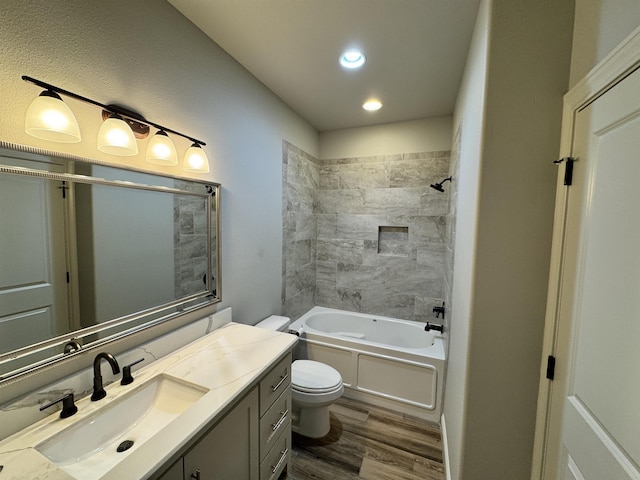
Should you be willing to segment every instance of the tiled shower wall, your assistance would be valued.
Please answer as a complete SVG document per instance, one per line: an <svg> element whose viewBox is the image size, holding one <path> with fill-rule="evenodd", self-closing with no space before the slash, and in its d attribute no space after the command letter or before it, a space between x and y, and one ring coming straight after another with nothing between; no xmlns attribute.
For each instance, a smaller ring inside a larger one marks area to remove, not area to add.
<svg viewBox="0 0 640 480"><path fill-rule="evenodd" d="M450 152L430 152L325 160L320 161L285 142L283 164L284 179L283 314L296 318L314 305L423 321L434 319L431 308L442 303L444 296L447 247L447 216L449 212L449 183L445 183L446 193L440 193L428 186L448 176Z"/></svg>
<svg viewBox="0 0 640 480"><path fill-rule="evenodd" d="M313 157L285 141L283 145L283 249L282 294L283 314L294 320L316 305L316 228L317 220L314 210L314 203L319 183L319 161Z"/></svg>

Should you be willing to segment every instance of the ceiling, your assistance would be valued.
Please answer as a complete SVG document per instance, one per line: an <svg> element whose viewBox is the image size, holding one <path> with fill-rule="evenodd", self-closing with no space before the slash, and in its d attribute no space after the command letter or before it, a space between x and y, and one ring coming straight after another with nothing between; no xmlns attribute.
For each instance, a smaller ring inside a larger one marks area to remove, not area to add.
<svg viewBox="0 0 640 480"><path fill-rule="evenodd" d="M168 0L173 5L317 130L322 131L432 117L452 114L470 42L479 0ZM367 63L359 71L346 71L337 62L343 50L359 47L367 56ZM384 105L378 112L366 112L361 106L370 97L377 97Z"/></svg>

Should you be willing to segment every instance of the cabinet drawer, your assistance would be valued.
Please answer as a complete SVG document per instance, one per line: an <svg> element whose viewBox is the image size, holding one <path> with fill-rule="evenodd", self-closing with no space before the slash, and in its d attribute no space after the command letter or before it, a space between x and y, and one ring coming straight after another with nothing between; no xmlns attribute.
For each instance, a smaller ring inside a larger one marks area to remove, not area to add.
<svg viewBox="0 0 640 480"><path fill-rule="evenodd" d="M286 466L290 463L291 453L290 449L291 439L290 431L288 430L281 432L281 435L274 440L273 446L260 466L260 480L273 480L277 479Z"/></svg>
<svg viewBox="0 0 640 480"><path fill-rule="evenodd" d="M291 416L291 392L289 388L279 397L260 420L260 459L262 461L272 447L281 432L290 428Z"/></svg>
<svg viewBox="0 0 640 480"><path fill-rule="evenodd" d="M278 397L286 390L290 390L291 376L291 354L288 354L285 358L276 365L260 382L260 416L261 418Z"/></svg>

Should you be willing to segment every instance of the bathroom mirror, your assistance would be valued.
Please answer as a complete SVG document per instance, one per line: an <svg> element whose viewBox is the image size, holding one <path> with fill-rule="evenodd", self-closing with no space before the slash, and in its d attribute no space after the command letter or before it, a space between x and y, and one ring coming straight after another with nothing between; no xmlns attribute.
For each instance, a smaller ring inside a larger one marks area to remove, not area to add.
<svg viewBox="0 0 640 480"><path fill-rule="evenodd" d="M174 318L182 313L220 301L219 216L220 186L214 183L206 183L109 166L98 162L0 142L0 382L63 358L80 349L96 346Z"/></svg>

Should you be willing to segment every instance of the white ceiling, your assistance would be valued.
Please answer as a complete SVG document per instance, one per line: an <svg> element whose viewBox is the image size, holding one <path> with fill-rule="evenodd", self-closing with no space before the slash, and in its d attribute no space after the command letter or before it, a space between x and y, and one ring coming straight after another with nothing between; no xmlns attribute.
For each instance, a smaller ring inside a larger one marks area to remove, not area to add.
<svg viewBox="0 0 640 480"><path fill-rule="evenodd" d="M479 0L168 0L180 11L300 115L320 131L424 118L452 114L471 37ZM358 47L366 54L368 62L358 71L345 71L338 63L339 55L348 47ZM361 106L370 97L378 97L384 104L378 112L365 112Z"/></svg>

